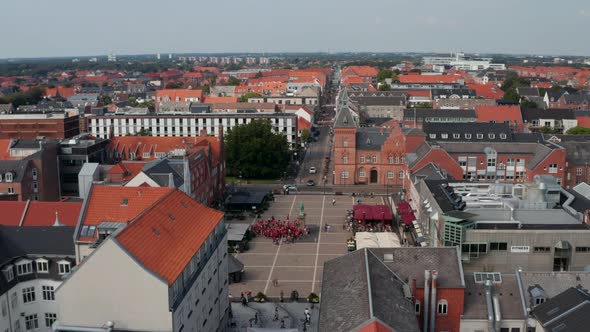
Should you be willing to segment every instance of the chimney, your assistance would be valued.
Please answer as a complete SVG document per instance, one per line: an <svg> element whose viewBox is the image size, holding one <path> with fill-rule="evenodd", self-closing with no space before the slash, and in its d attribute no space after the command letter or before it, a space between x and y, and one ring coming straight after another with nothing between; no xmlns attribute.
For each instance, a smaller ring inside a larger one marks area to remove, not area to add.
<svg viewBox="0 0 590 332"><path fill-rule="evenodd" d="M492 292L492 281L488 279L486 279L484 285L485 285L485 289L487 308L488 331L496 331L495 328L495 319L493 303Z"/></svg>
<svg viewBox="0 0 590 332"><path fill-rule="evenodd" d="M424 317L423 326L422 332L427 332L428 330L429 307L430 285L430 275L431 275L429 270L425 270L424 281L424 302L423 309L424 307L423 313Z"/></svg>
<svg viewBox="0 0 590 332"><path fill-rule="evenodd" d="M431 300L431 306L430 311L431 319L430 332L435 332L436 308L437 302L436 304L437 298L437 271L431 271L432 275Z"/></svg>
<svg viewBox="0 0 590 332"><path fill-rule="evenodd" d="M57 210L55 213L55 221L53 225L54 227L65 226L60 222L59 215L58 211Z"/></svg>
<svg viewBox="0 0 590 332"><path fill-rule="evenodd" d="M173 173L169 173L168 176L168 187L175 188L174 179Z"/></svg>

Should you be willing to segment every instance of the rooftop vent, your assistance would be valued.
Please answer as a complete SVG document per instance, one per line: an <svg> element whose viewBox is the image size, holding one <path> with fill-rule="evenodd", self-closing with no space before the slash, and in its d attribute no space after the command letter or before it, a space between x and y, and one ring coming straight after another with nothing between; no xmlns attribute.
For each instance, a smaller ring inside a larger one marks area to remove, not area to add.
<svg viewBox="0 0 590 332"><path fill-rule="evenodd" d="M128 204L128 198L123 198L121 204L121 206L127 206Z"/></svg>
<svg viewBox="0 0 590 332"><path fill-rule="evenodd" d="M156 228L152 227L152 230L154 234L158 237L160 236L160 233Z"/></svg>

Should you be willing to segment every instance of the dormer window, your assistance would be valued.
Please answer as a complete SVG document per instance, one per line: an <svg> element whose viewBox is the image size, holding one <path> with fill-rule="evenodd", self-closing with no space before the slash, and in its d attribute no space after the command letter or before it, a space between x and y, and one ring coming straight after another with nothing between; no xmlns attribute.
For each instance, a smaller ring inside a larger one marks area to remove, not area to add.
<svg viewBox="0 0 590 332"><path fill-rule="evenodd" d="M495 134L491 133L488 134L489 139L495 139Z"/></svg>
<svg viewBox="0 0 590 332"><path fill-rule="evenodd" d="M539 305L545 302L545 298L543 297L537 297L539 298L535 298L535 305Z"/></svg>
<svg viewBox="0 0 590 332"><path fill-rule="evenodd" d="M71 269L71 264L69 261L63 260L58 262L59 272L60 275L64 275L69 273Z"/></svg>
<svg viewBox="0 0 590 332"><path fill-rule="evenodd" d="M436 134L434 133L430 133L429 135L430 139L436 139Z"/></svg>
<svg viewBox="0 0 590 332"><path fill-rule="evenodd" d="M454 133L453 136L454 139L459 139L460 138L460 134L458 133Z"/></svg>
<svg viewBox="0 0 590 332"><path fill-rule="evenodd" d="M32 266L32 262L29 260L20 260L20 261L16 263L17 273L18 276L27 275L32 273L33 271Z"/></svg>
<svg viewBox="0 0 590 332"><path fill-rule="evenodd" d="M38 169L34 168L32 170L32 176L33 180L37 180L38 175L37 170Z"/></svg>
<svg viewBox="0 0 590 332"><path fill-rule="evenodd" d="M482 133L478 133L477 135L477 139L483 139L483 134Z"/></svg>
<svg viewBox="0 0 590 332"><path fill-rule="evenodd" d="M465 139L471 139L472 135L470 133L466 133L465 135Z"/></svg>
<svg viewBox="0 0 590 332"><path fill-rule="evenodd" d="M143 158L149 158L150 157L150 153L149 152L145 152L142 154Z"/></svg>
<svg viewBox="0 0 590 332"><path fill-rule="evenodd" d="M448 134L447 133L443 133L442 135L441 133L441 138L444 139L448 139Z"/></svg>
<svg viewBox="0 0 590 332"><path fill-rule="evenodd" d="M394 161L393 156L390 155L388 158L388 160L389 164L393 164Z"/></svg>
<svg viewBox="0 0 590 332"><path fill-rule="evenodd" d="M37 272L40 273L47 273L49 272L49 268L48 267L49 263L48 260L41 258L34 261L36 262Z"/></svg>
<svg viewBox="0 0 590 332"><path fill-rule="evenodd" d="M5 181L8 182L12 182L13 180L13 174L11 172L7 172L5 175Z"/></svg>
<svg viewBox="0 0 590 332"><path fill-rule="evenodd" d="M507 135L505 133L501 133L500 136L501 139L506 139L507 137Z"/></svg>
<svg viewBox="0 0 590 332"><path fill-rule="evenodd" d="M2 271L8 283L14 279L14 275L13 266L11 265L7 265Z"/></svg>

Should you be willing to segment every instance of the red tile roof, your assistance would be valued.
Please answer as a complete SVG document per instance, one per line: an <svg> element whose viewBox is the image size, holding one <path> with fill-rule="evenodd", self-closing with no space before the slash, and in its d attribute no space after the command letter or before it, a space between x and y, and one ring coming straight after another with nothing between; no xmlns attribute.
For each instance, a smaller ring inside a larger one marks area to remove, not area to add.
<svg viewBox="0 0 590 332"><path fill-rule="evenodd" d="M480 96L486 99L496 99L494 100L502 99L504 95L504 91L502 91L499 87L494 84L469 84L467 88L474 90L478 96Z"/></svg>
<svg viewBox="0 0 590 332"><path fill-rule="evenodd" d="M497 123L502 123L505 121L510 121L510 124L514 124L516 121L516 124L521 125L523 122L521 112L519 106L476 106L476 114L478 122L483 123L488 123L493 121Z"/></svg>
<svg viewBox="0 0 590 332"><path fill-rule="evenodd" d="M116 164L107 171L107 175L113 175L117 174L122 176L123 182L129 181L142 171L143 168L147 162L143 161L136 162L134 161L124 161Z"/></svg>
<svg viewBox="0 0 590 332"><path fill-rule="evenodd" d="M27 203L23 201L0 201L0 211L2 211L2 218L0 218L0 225L11 226L20 226L20 221L23 215L24 209Z"/></svg>
<svg viewBox="0 0 590 332"><path fill-rule="evenodd" d="M368 325L365 326L359 330L357 331L362 332L391 332L395 331L391 329L377 321L373 321Z"/></svg>
<svg viewBox="0 0 590 332"><path fill-rule="evenodd" d="M156 91L156 98L168 98L173 101L177 101L177 97L181 101L186 101L187 98L197 98L202 101L202 90L182 89L165 89Z"/></svg>
<svg viewBox="0 0 590 332"><path fill-rule="evenodd" d="M31 202L28 208L22 226L50 226L54 225L56 217L56 211L61 225L70 226L76 226L79 216L80 211L82 206L82 202Z"/></svg>
<svg viewBox="0 0 590 332"><path fill-rule="evenodd" d="M158 159L155 155L156 152L167 153L177 149L186 149L188 153L193 150L196 145L204 138L200 137L164 137L142 136L118 136L112 138L107 150L109 152L115 151L120 153L125 152L123 159L129 158L131 152L136 152L136 157L142 160L149 160ZM151 153L149 157L143 157L143 153L147 153Z"/></svg>
<svg viewBox="0 0 590 332"><path fill-rule="evenodd" d="M455 83L462 78L461 76L447 75L400 75L399 79L401 83Z"/></svg>
<svg viewBox="0 0 590 332"><path fill-rule="evenodd" d="M98 225L103 221L126 223L132 220L148 208L167 195L168 195L175 189L166 187L144 187L140 188L111 186L93 186L86 203L86 209L80 226L89 225ZM94 241L94 238L81 238L80 236L79 240L84 241Z"/></svg>
<svg viewBox="0 0 590 332"><path fill-rule="evenodd" d="M408 91L408 96L417 97L431 97L431 90L412 90Z"/></svg>
<svg viewBox="0 0 590 332"><path fill-rule="evenodd" d="M309 129L311 128L311 123L305 119L301 117L298 117L298 130Z"/></svg>
<svg viewBox="0 0 590 332"><path fill-rule="evenodd" d="M10 147L11 139L0 139L0 160L8 160L13 159L10 155L9 149Z"/></svg>
<svg viewBox="0 0 590 332"><path fill-rule="evenodd" d="M204 97L203 103L237 103L238 101L238 97L219 97L211 96L208 96Z"/></svg>
<svg viewBox="0 0 590 332"><path fill-rule="evenodd" d="M375 77L378 75L379 71L377 68L368 66L350 66L343 69L341 75L343 77L351 75L365 77Z"/></svg>
<svg viewBox="0 0 590 332"><path fill-rule="evenodd" d="M182 192L175 190L160 201L146 210L127 227L116 236L116 240L132 255L146 267L167 281L169 285L173 284L193 257L205 242L210 234L223 218L223 213L205 206L198 203Z"/></svg>

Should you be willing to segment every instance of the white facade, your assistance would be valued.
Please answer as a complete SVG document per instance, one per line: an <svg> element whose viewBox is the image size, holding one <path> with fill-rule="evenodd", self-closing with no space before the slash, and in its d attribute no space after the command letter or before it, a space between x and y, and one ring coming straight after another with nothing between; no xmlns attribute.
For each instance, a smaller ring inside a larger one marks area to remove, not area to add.
<svg viewBox="0 0 590 332"><path fill-rule="evenodd" d="M56 295L59 301L57 326L70 327L102 327L109 321L114 323L117 330L143 331L216 331L219 327L222 332L226 326L229 308L227 240L224 223L220 222L172 285L145 267L127 252L123 246L114 238L109 238L102 243L59 288Z"/></svg>
<svg viewBox="0 0 590 332"><path fill-rule="evenodd" d="M62 282L49 279L34 279L28 281L19 283L0 296L0 331L5 332L28 331L27 327L32 327L32 330L39 332L47 332L51 331L51 325L57 315L57 304L55 300L54 292ZM27 303L24 302L26 297Z"/></svg>
<svg viewBox="0 0 590 332"><path fill-rule="evenodd" d="M229 115L225 114L178 116L135 116L131 115L119 116L88 116L88 130L94 136L101 138L108 138L112 135L117 136L123 136L132 135L139 132L143 129L151 132L152 136L166 137L199 136L201 131L205 130L207 134L219 137L220 125L225 133L237 125L250 123L252 120L269 119L275 131L286 135L288 143L293 144L297 143L297 118L294 114L272 113L238 113Z"/></svg>
<svg viewBox="0 0 590 332"><path fill-rule="evenodd" d="M450 66L460 70L482 70L490 68L496 70L505 70L506 68L505 64L497 64L491 63L492 59L490 58L466 58L464 53L456 53L455 56L443 57L423 57L423 62L425 65L444 66Z"/></svg>

